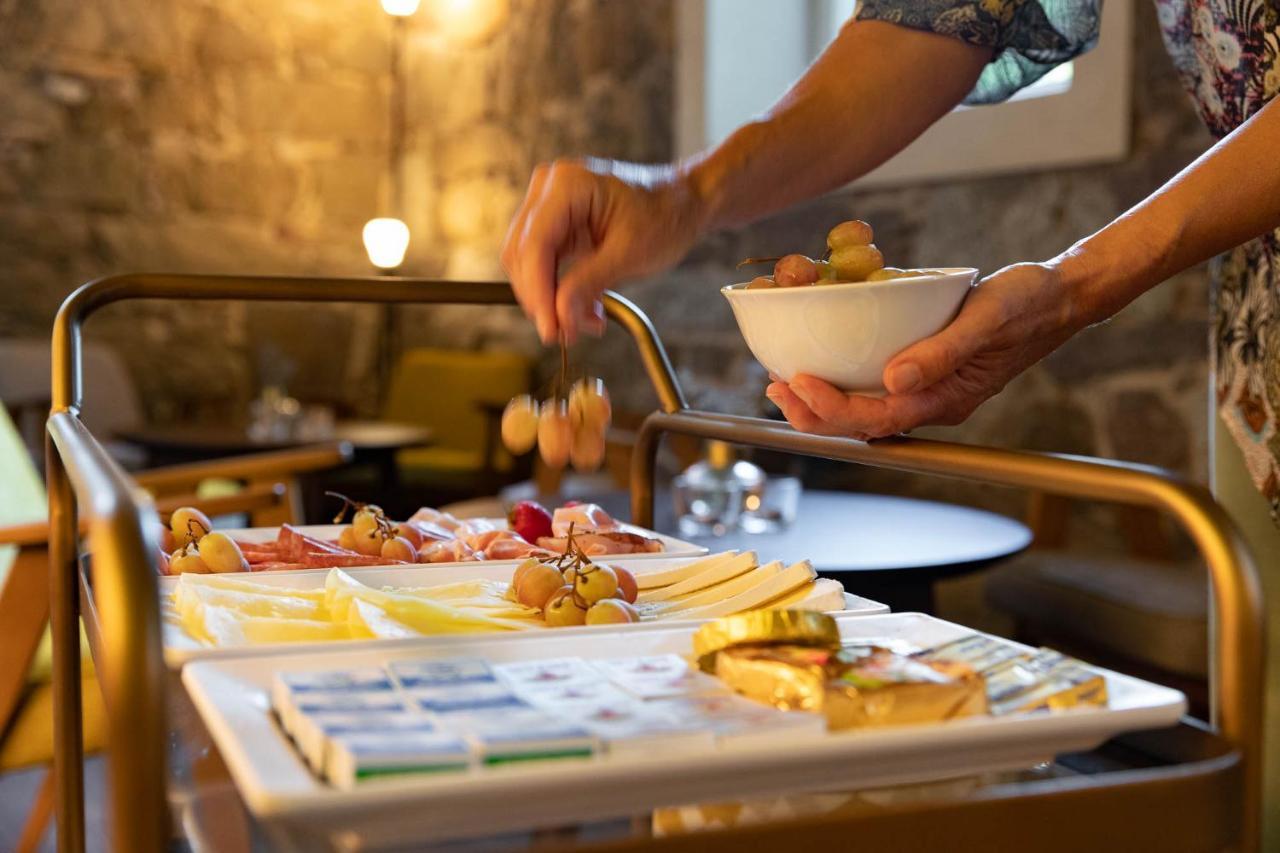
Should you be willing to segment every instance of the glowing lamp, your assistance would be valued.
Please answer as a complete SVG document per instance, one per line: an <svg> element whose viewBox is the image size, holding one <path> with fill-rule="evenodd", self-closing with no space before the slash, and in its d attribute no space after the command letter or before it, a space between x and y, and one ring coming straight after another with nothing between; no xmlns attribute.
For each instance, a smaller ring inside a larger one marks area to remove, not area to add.
<svg viewBox="0 0 1280 853"><path fill-rule="evenodd" d="M413 15L417 10L419 6L420 0L381 0L381 5L383 9L387 14L398 17L405 17Z"/></svg>
<svg viewBox="0 0 1280 853"><path fill-rule="evenodd" d="M391 270L400 266L404 259L410 239L409 227L403 221L393 218L375 218L366 223L362 232L363 243L370 261L377 268Z"/></svg>

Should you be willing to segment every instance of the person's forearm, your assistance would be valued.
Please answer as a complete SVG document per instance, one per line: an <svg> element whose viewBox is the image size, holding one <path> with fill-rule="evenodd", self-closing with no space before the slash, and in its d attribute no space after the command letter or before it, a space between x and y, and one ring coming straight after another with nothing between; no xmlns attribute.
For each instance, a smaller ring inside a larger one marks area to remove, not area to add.
<svg viewBox="0 0 1280 853"><path fill-rule="evenodd" d="M701 231L742 224L846 184L889 159L963 99L990 58L992 51L951 38L875 21L854 21L847 25L835 41L781 100L759 119L739 129L716 148L679 167L684 183L698 203Z"/></svg>
<svg viewBox="0 0 1280 853"><path fill-rule="evenodd" d="M1055 260L1074 301L1081 325L1108 318L1148 289L1183 270L1280 226L1280 103L1272 102L1154 193L1101 231L1077 244Z"/></svg>

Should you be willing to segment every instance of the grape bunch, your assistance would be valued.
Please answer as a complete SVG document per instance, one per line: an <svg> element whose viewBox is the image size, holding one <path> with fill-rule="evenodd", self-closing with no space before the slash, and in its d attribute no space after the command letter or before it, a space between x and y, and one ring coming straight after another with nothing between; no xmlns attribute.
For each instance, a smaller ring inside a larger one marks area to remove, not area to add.
<svg viewBox="0 0 1280 853"><path fill-rule="evenodd" d="M776 260L773 275L755 277L747 286L748 290L781 288L838 283L899 279L934 274L935 270L907 270L885 266L883 255L873 242L873 230L869 224L860 220L849 220L836 225L827 235L828 252L823 259L815 260L803 254L791 254L778 258L753 258L743 261L739 266Z"/></svg>
<svg viewBox="0 0 1280 853"><path fill-rule="evenodd" d="M536 445L543 461L552 469L561 469L570 463L577 471L588 472L598 469L605 458L606 434L612 415L610 399L602 379L588 377L576 381L566 394L558 393L539 403L529 395L520 395L511 400L504 410L501 421L501 436L505 447L512 453L518 455L531 451ZM557 389L563 388L568 359L562 346L561 370L556 382Z"/></svg>
<svg viewBox="0 0 1280 853"><path fill-rule="evenodd" d="M196 573L201 574L249 571L249 565L238 544L224 533L212 531L212 524L208 516L199 510L191 507L181 507L172 513L164 550L170 550L164 565L168 574Z"/></svg>
<svg viewBox="0 0 1280 853"><path fill-rule="evenodd" d="M337 540L339 546L366 556L378 556L389 559L412 563L417 561L418 551L424 540L423 534L410 524L396 524L388 519L380 506L355 501L336 492L325 492L326 495L338 498L343 501L343 506L334 519L334 524L341 524L350 510L352 515L350 524L342 529Z"/></svg>
<svg viewBox="0 0 1280 853"><path fill-rule="evenodd" d="M551 562L530 558L516 568L511 581L511 594L521 604L541 611L548 626L555 627L606 624L622 624L640 621L640 615L635 606L638 590L636 579L627 569L592 562L576 543L571 525L565 553Z"/></svg>

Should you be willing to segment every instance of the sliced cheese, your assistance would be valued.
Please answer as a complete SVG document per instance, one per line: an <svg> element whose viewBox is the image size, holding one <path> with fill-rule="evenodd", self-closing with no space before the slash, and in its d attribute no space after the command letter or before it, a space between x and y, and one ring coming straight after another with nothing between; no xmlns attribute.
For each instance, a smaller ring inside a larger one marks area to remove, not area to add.
<svg viewBox="0 0 1280 853"><path fill-rule="evenodd" d="M680 611L712 604L745 591L765 581L784 570L784 564L780 561L774 561L746 572L726 581L693 594L669 601L656 602L654 613L660 618Z"/></svg>
<svg viewBox="0 0 1280 853"><path fill-rule="evenodd" d="M766 603L762 609L794 609L815 610L827 612L846 609L844 589L841 583L831 578L817 578L813 583L790 594Z"/></svg>
<svg viewBox="0 0 1280 853"><path fill-rule="evenodd" d="M680 618L689 619L716 618L762 607L768 602L806 587L816 578L816 572L807 560L797 563L750 589L716 603L683 611Z"/></svg>
<svg viewBox="0 0 1280 853"><path fill-rule="evenodd" d="M737 551L728 551L707 556L681 566L652 572L635 572L638 590L645 590L672 585L730 559L737 555Z"/></svg>
<svg viewBox="0 0 1280 853"><path fill-rule="evenodd" d="M657 589L645 590L638 595L638 602L643 603L669 600L703 590L729 580L749 571L757 565L757 555L753 552L746 552L729 558L671 585Z"/></svg>

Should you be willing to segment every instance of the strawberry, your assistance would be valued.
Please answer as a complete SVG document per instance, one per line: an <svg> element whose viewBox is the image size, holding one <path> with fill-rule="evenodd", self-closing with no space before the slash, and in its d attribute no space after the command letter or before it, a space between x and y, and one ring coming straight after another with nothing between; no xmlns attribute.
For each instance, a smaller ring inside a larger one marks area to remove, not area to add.
<svg viewBox="0 0 1280 853"><path fill-rule="evenodd" d="M508 514L509 528L530 543L535 543L539 537L552 537L552 515L547 509L535 501L519 501L511 508Z"/></svg>

